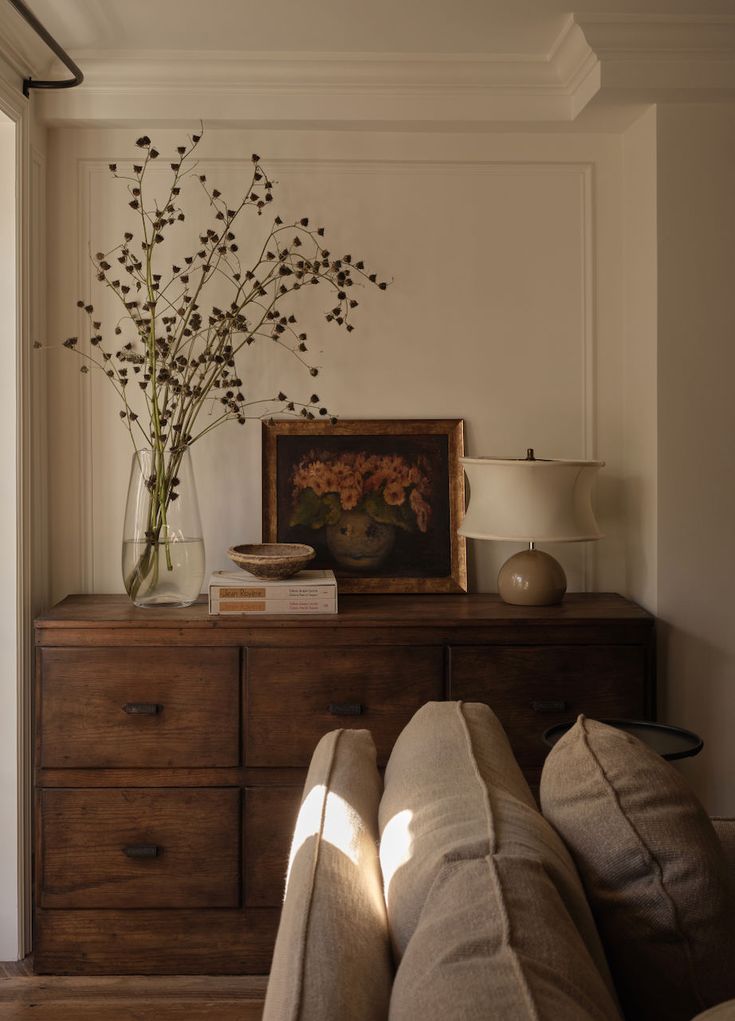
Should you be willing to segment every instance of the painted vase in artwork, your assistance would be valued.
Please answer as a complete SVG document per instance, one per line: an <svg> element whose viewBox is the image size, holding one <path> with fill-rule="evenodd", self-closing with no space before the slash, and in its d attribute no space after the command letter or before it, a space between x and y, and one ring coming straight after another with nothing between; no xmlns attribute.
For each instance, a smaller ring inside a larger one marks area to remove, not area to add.
<svg viewBox="0 0 735 1021"><path fill-rule="evenodd" d="M371 573L387 566L400 532L427 533L431 516L431 473L427 460L420 455L415 460L399 454L376 454L360 451L341 451L311 450L304 455L294 467L291 477L293 503L290 526L322 530L327 548L336 565L350 572Z"/></svg>
<svg viewBox="0 0 735 1021"><path fill-rule="evenodd" d="M331 554L339 565L350 570L364 571L377 569L384 564L394 546L396 535L396 526L375 521L366 511L350 510L343 511L337 523L326 526L326 541Z"/></svg>

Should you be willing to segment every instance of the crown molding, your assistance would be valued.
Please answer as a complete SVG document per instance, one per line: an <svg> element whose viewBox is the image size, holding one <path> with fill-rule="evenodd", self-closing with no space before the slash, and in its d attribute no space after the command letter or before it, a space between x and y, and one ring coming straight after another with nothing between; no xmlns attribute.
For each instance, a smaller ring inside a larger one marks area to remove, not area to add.
<svg viewBox="0 0 735 1021"><path fill-rule="evenodd" d="M589 44L601 60L649 57L657 59L679 59L699 56L715 60L718 55L732 57L735 52L735 15L674 15L585 13L573 15L574 22L582 29Z"/></svg>
<svg viewBox="0 0 735 1021"><path fill-rule="evenodd" d="M276 89L287 92L307 88L326 92L347 89L353 92L370 91L428 91L441 88L473 90L526 88L531 87L563 89L554 61L547 56L535 57L518 54L366 53L309 52L305 53L230 51L139 51L79 50L73 56L84 64L86 86L90 89L157 89L171 87L190 89L201 87L213 91Z"/></svg>
<svg viewBox="0 0 735 1021"><path fill-rule="evenodd" d="M735 15L710 15L580 14L573 17L601 63L600 91L610 93L616 90L638 91L640 97L655 101L695 101L705 98L732 98L735 91Z"/></svg>
<svg viewBox="0 0 735 1021"><path fill-rule="evenodd" d="M107 108L109 120L139 116L141 96L146 96L147 121L171 120L173 106L179 110L186 97L188 121L197 116L212 121L339 123L383 125L460 122L479 125L494 121L561 121L571 119L572 94L592 55L581 31L570 17L548 54L324 53L161 51L75 51L73 56L85 73L84 86L64 93L48 93L41 97L43 116L49 123L86 122Z"/></svg>
<svg viewBox="0 0 735 1021"><path fill-rule="evenodd" d="M49 124L173 124L201 119L210 124L378 130L446 130L446 124L470 131L511 124L570 124L587 106L592 110L609 101L631 104L684 99L690 101L724 95L730 99L735 88L735 16L694 16L571 14L547 54L339 53L78 50L73 55L86 74L82 87L33 97L43 118Z"/></svg>
<svg viewBox="0 0 735 1021"><path fill-rule="evenodd" d="M597 63L598 59L585 36L583 30L571 14L553 44L547 60L554 68L557 80L564 85L567 94L573 94Z"/></svg>
<svg viewBox="0 0 735 1021"><path fill-rule="evenodd" d="M49 65L50 52L44 43L28 25L13 7L3 3L0 7L0 57L8 66L22 80L29 76L36 77Z"/></svg>

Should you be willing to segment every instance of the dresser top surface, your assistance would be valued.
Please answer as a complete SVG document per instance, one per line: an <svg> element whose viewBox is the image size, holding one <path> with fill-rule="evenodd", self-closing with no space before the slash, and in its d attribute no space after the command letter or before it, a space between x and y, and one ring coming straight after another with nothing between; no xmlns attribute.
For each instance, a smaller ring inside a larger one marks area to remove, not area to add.
<svg viewBox="0 0 735 1021"><path fill-rule="evenodd" d="M45 629L80 627L190 628L235 629L249 628L378 627L404 625L412 627L480 626L524 622L539 624L569 624L596 621L653 621L652 615L620 595L607 593L571 593L559 605L543 607L520 607L506 604L495 594L476 594L376 595L340 595L339 614L238 616L209 616L206 597L186 608L137 608L123 595L70 595L38 618L35 627Z"/></svg>

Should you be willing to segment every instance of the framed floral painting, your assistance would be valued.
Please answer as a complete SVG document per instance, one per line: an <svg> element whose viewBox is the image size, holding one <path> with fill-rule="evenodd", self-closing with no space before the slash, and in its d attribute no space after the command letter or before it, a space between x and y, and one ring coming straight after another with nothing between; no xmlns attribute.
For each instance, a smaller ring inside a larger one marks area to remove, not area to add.
<svg viewBox="0 0 735 1021"><path fill-rule="evenodd" d="M335 570L341 592L466 592L467 584L465 540L456 534L464 512L464 475L458 458L463 455L463 422L459 420L398 420L276 421L263 424L263 540L267 542L302 542L314 546L318 555L312 566Z"/></svg>

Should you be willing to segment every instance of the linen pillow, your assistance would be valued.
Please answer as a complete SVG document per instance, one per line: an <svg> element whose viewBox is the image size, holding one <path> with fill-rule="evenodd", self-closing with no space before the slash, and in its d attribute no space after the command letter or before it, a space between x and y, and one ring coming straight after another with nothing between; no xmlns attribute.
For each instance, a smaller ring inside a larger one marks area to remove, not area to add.
<svg viewBox="0 0 735 1021"><path fill-rule="evenodd" d="M337 730L322 737L312 757L291 850L285 896L264 1008L263 1021L386 1021L393 973L377 847L377 813L382 784L376 765L376 752L372 737L367 730Z"/></svg>
<svg viewBox="0 0 735 1021"><path fill-rule="evenodd" d="M735 1000L729 1000L703 1013L696 1016L692 1021L735 1021Z"/></svg>
<svg viewBox="0 0 735 1021"><path fill-rule="evenodd" d="M725 856L709 819L679 771L637 739L619 730L581 716L548 755L541 778L542 811L564 839L577 864L604 943L624 1012L627 1018L665 1018L669 1021L687 1021L699 1012L735 996L735 898Z"/></svg>
<svg viewBox="0 0 735 1021"><path fill-rule="evenodd" d="M448 1018L565 1021L620 1020L599 938L573 864L561 841L539 813L497 718L486 705L449 702L423 705L400 735L386 768L384 793L380 805L381 855L390 930L399 964L391 998L390 1021L444 1021Z"/></svg>
<svg viewBox="0 0 735 1021"><path fill-rule="evenodd" d="M735 819L729 818L713 818L712 822L721 845L726 859L729 864L733 881L735 883Z"/></svg>

